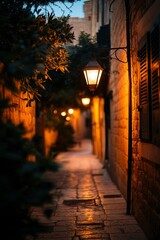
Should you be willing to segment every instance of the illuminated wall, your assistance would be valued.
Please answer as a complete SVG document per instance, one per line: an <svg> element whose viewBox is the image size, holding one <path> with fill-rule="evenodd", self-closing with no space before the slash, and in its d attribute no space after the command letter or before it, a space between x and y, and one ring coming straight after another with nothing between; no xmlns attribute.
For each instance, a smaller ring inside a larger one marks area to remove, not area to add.
<svg viewBox="0 0 160 240"><path fill-rule="evenodd" d="M91 112L92 116L92 136L93 150L93 154L95 154L101 162L103 165L105 158L105 128L104 109L104 100L103 98L95 97L92 100Z"/></svg>
<svg viewBox="0 0 160 240"><path fill-rule="evenodd" d="M32 102L32 103L31 107L26 107L26 104L27 102L23 100L22 99L26 97L26 95L21 93L18 95L14 94L10 91L5 88L0 87L0 93L1 93L3 98L8 98L10 99L10 103L12 107L7 109L5 112L5 116L7 119L11 119L15 124L23 123L27 131L26 137L31 138L34 136L35 132L35 102Z"/></svg>
<svg viewBox="0 0 160 240"><path fill-rule="evenodd" d="M51 147L55 144L56 140L57 140L58 132L51 129L49 129L45 128L44 130L44 134L45 150L45 155L47 156L51 153L49 152Z"/></svg>
<svg viewBox="0 0 160 240"><path fill-rule="evenodd" d="M112 98L110 108L110 119L111 125L108 134L109 143L108 164L108 168L114 180L125 196L126 196L127 175L128 145L128 83L128 78L127 63L123 63L115 59L114 52L112 49L111 52L113 58L111 61L110 77L109 81L108 90L112 92ZM115 47L126 46L125 16L125 12L124 3L120 0L116 0L116 2L113 6L112 13L110 13L111 21L111 47ZM125 62L126 60L126 52L123 50L118 50L117 54L119 59ZM113 33L118 33L118 37Z"/></svg>
<svg viewBox="0 0 160 240"><path fill-rule="evenodd" d="M110 127L108 131L108 141L109 145L108 162L107 166L110 174L124 196L127 200L127 189L128 161L131 161L131 166L132 170L131 175L131 211L135 216L137 220L147 235L150 240L160 239L160 225L159 206L160 198L159 194L160 184L159 178L160 174L160 100L160 90L159 86L160 81L159 74L160 48L160 1L156 0L140 0L138 1L129 1L131 5L131 18L130 27L131 33L130 37L131 49L131 71L132 93L132 147L132 156L128 157L128 80L128 65L116 60L112 49L110 53L112 58L111 61L110 77L108 86L108 90L113 92L113 96L110 102ZM126 16L125 1L121 0L117 0L113 2L110 14L111 30L111 47L122 47L126 46ZM125 51L118 50L117 55L119 60L125 61L126 55ZM155 115L152 114L156 111Z"/></svg>

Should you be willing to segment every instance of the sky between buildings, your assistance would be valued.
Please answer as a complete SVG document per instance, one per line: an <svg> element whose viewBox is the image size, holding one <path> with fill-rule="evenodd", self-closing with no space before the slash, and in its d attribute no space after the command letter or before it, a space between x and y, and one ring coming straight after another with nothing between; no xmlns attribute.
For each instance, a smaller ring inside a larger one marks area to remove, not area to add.
<svg viewBox="0 0 160 240"><path fill-rule="evenodd" d="M63 15L65 16L70 15L70 17L78 17L83 18L84 16L83 9L83 5L85 1L86 0L79 0L72 4L73 3L66 3L64 4L57 1L54 6L55 16L58 17L59 17Z"/></svg>

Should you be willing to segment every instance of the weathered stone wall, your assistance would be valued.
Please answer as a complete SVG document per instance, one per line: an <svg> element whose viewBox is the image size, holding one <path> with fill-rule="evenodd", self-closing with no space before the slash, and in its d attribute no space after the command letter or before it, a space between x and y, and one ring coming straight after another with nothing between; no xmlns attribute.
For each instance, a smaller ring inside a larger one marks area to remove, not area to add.
<svg viewBox="0 0 160 240"><path fill-rule="evenodd" d="M140 122L138 109L139 103L139 80L140 78L139 73L138 50L138 44L142 37L149 31L150 31L156 20L160 14L160 1L149 0L151 1L143 1L143 9L138 7L133 0L131 6L132 16L131 20L132 28L131 42L132 48L132 87L133 85L132 94L132 111L133 118L132 137L133 140L132 145L133 153L132 196L132 209L133 213L150 239L155 240L160 239L160 218L159 214L160 210L160 157L160 149L151 143L145 143L139 139Z"/></svg>
<svg viewBox="0 0 160 240"><path fill-rule="evenodd" d="M138 108L139 104L139 81L140 77L138 55L138 44L143 35L149 31L153 26L155 21L160 15L160 3L158 0L142 1L137 1L131 0L131 44L132 88L132 177L131 208L132 212L136 217L138 221L151 240L156 240L160 239L160 218L159 214L160 210L160 156L160 148L151 143L144 142L140 140L139 132L140 128L140 120ZM113 59L111 61L111 68L109 84L109 90L113 90L113 98L111 101L111 127L109 130L109 151L108 168L114 180L117 184L124 196L126 196L127 184L127 177L128 171L127 167L128 161L128 82L127 65ZM125 15L126 17L124 1L120 0L116 0L112 6L111 21L111 47L116 47L125 46L126 33L125 28L126 22ZM123 52L119 52L119 59L123 59Z"/></svg>
<svg viewBox="0 0 160 240"><path fill-rule="evenodd" d="M117 184L123 194L126 196L127 177L128 159L128 80L127 63L123 63L115 59L115 54L113 49L110 54L112 58L111 61L111 65L109 85L109 91L113 91L113 97L111 101L111 126L109 130L109 150L108 157L109 155L108 164L108 168L114 180ZM126 33L125 16L125 12L124 1L120 0L117 0L115 4L112 6L111 21L111 48L122 47L126 47ZM123 50L118 50L117 53L119 59L125 62L126 60L126 52Z"/></svg>
<svg viewBox="0 0 160 240"><path fill-rule="evenodd" d="M74 33L75 40L74 38L73 43L74 45L78 44L79 41L78 40L81 32L83 32L83 31L89 34L91 34L91 21L87 19L87 20L84 18L72 17L69 19L69 23L73 28L72 30Z"/></svg>
<svg viewBox="0 0 160 240"><path fill-rule="evenodd" d="M146 233L148 235L149 239L156 240L160 239L160 218L159 214L160 206L160 165L153 162L142 157L140 158L134 159L134 166L133 168L134 172L132 180L132 186L133 184L132 193L132 209L135 216L142 227Z"/></svg>
<svg viewBox="0 0 160 240"><path fill-rule="evenodd" d="M92 12L91 1L87 1L85 2L84 3L83 9L84 11L84 18L74 17L69 18L69 24L73 27L72 31L74 32L75 40L74 38L73 43L74 45L78 44L78 40L81 32L83 31L91 35L92 37L92 33L91 31L92 27L90 26L92 26L91 17Z"/></svg>

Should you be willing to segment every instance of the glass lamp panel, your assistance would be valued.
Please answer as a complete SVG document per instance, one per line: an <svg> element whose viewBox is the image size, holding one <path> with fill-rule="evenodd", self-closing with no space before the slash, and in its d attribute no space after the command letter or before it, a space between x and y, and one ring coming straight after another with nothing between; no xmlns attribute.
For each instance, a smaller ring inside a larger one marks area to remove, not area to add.
<svg viewBox="0 0 160 240"><path fill-rule="evenodd" d="M87 83L88 86L88 79L87 75L86 70L82 71L84 72L85 79Z"/></svg>
<svg viewBox="0 0 160 240"><path fill-rule="evenodd" d="M92 60L90 61L89 61L85 68L83 70L86 82L88 86L90 91L94 92L98 86L103 70L96 60Z"/></svg>
<svg viewBox="0 0 160 240"><path fill-rule="evenodd" d="M87 70L88 79L89 85L95 85L97 83L98 71L99 70Z"/></svg>
<svg viewBox="0 0 160 240"><path fill-rule="evenodd" d="M98 85L102 74L102 70L99 70L98 78L97 81L97 85Z"/></svg>

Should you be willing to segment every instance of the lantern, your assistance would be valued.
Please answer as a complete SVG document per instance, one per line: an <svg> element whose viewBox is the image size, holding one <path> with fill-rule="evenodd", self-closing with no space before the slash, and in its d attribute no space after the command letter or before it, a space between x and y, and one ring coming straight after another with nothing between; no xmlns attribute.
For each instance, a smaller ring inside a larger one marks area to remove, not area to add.
<svg viewBox="0 0 160 240"><path fill-rule="evenodd" d="M86 82L88 86L90 91L93 92L96 90L99 84L100 79L103 71L103 69L100 65L96 60L92 60L88 62L88 63L83 70Z"/></svg>

